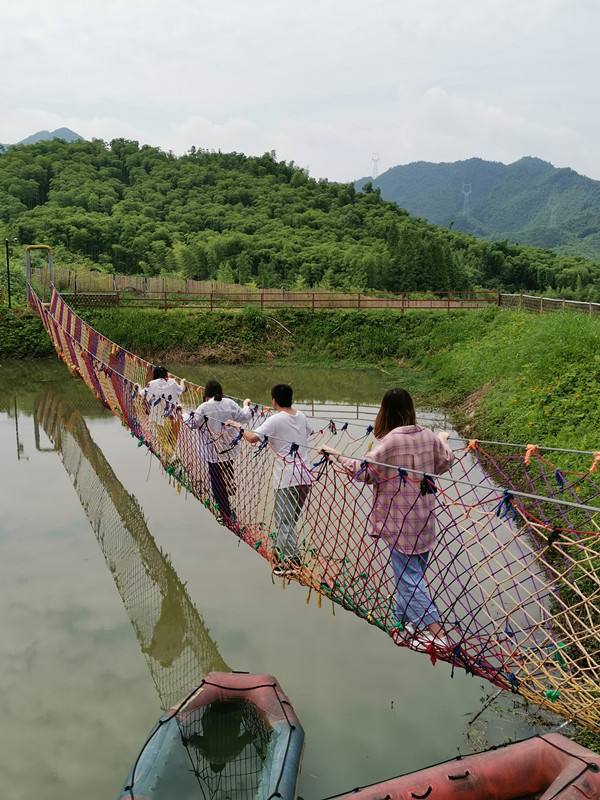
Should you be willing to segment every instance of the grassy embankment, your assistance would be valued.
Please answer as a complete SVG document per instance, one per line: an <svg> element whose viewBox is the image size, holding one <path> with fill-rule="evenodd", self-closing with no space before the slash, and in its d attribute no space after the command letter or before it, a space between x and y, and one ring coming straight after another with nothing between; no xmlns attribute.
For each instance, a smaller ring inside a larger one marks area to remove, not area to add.
<svg viewBox="0 0 600 800"><path fill-rule="evenodd" d="M500 309L477 312L411 312L403 316L392 312L304 312L282 311L266 314L249 307L240 314L226 311L216 312L112 310L85 312L87 321L115 342L152 361L256 364L267 362L355 369L377 366L389 373L389 386L401 384L410 390L419 405L448 408L458 429L475 438L593 451L600 450L600 320L586 315L561 312L540 316ZM0 310L0 357L36 357L49 355L53 351L39 321L32 312ZM561 470L586 469L580 456L561 454ZM600 738L582 730L576 738L598 751ZM594 614L595 622L600 625L600 614Z"/></svg>
<svg viewBox="0 0 600 800"><path fill-rule="evenodd" d="M267 314L248 306L242 313L113 309L82 312L88 322L112 340L151 361L238 364L282 363L355 369L377 366L390 374L390 385L405 384L420 405L443 407L451 411L458 426L468 434L480 438L594 451L600 449L600 319L581 314L562 312L540 316L500 309L477 312L413 312L402 315L392 312L308 312L280 311ZM0 358L45 357L53 352L38 318L31 311L0 309Z"/></svg>

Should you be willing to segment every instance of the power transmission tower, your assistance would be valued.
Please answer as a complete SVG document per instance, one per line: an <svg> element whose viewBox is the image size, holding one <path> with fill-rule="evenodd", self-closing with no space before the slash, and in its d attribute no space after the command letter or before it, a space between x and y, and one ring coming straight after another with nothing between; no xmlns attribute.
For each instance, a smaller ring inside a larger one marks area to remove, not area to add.
<svg viewBox="0 0 600 800"><path fill-rule="evenodd" d="M558 197L550 197L547 204L549 209L548 227L552 228L556 227L557 221L557 210L560 204Z"/></svg>
<svg viewBox="0 0 600 800"><path fill-rule="evenodd" d="M462 193L464 197L463 204L463 213L466 217L470 216L469 196L472 190L471 184L464 184L463 182L462 189Z"/></svg>
<svg viewBox="0 0 600 800"><path fill-rule="evenodd" d="M379 153L372 152L372 160L373 164L372 171L372 178L377 180L378 176L378 163L380 158Z"/></svg>

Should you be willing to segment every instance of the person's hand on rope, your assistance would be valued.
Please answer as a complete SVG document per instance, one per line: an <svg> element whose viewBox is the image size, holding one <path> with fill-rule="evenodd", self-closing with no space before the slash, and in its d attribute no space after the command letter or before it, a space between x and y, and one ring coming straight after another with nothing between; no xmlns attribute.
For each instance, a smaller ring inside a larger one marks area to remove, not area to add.
<svg viewBox="0 0 600 800"><path fill-rule="evenodd" d="M336 449L326 445L322 445L317 448L317 452L323 455L328 455L326 456L332 457L339 462L342 455L340 451L336 450Z"/></svg>
<svg viewBox="0 0 600 800"><path fill-rule="evenodd" d="M243 407L249 407L251 403L251 402L250 398L247 398L243 400Z"/></svg>
<svg viewBox="0 0 600 800"><path fill-rule="evenodd" d="M439 440L444 444L447 444L450 434L448 431L439 431L438 436Z"/></svg>

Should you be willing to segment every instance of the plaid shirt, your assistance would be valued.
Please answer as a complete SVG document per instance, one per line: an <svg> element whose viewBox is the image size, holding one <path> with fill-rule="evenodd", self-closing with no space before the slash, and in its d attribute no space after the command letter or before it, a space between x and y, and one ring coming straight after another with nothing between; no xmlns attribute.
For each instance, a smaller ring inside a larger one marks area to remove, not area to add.
<svg viewBox="0 0 600 800"><path fill-rule="evenodd" d="M368 483L373 487L374 501L368 518L369 532L373 537L382 539L390 546L408 554L425 552L433 546L436 536L435 517L432 513L436 499L433 494L421 495L420 490L423 474L441 474L449 470L455 458L452 450L429 429L415 425L395 428L376 443L365 460L391 466L368 465L363 469L360 462L354 459L340 458L341 462L354 479ZM405 482L399 475L398 467L408 470Z"/></svg>

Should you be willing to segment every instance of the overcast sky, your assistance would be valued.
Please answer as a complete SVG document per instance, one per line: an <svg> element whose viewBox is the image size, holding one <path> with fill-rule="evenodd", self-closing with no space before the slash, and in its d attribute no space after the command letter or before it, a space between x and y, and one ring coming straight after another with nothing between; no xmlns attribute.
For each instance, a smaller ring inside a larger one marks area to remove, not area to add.
<svg viewBox="0 0 600 800"><path fill-rule="evenodd" d="M453 161L476 157L509 163L525 156L535 156L600 180L599 0L316 0L11 0L3 0L1 10L0 142L13 143L38 131L67 127L88 139L126 137L182 155L192 146L257 155L275 149L278 160L293 161L316 178L350 181L414 161Z"/></svg>

